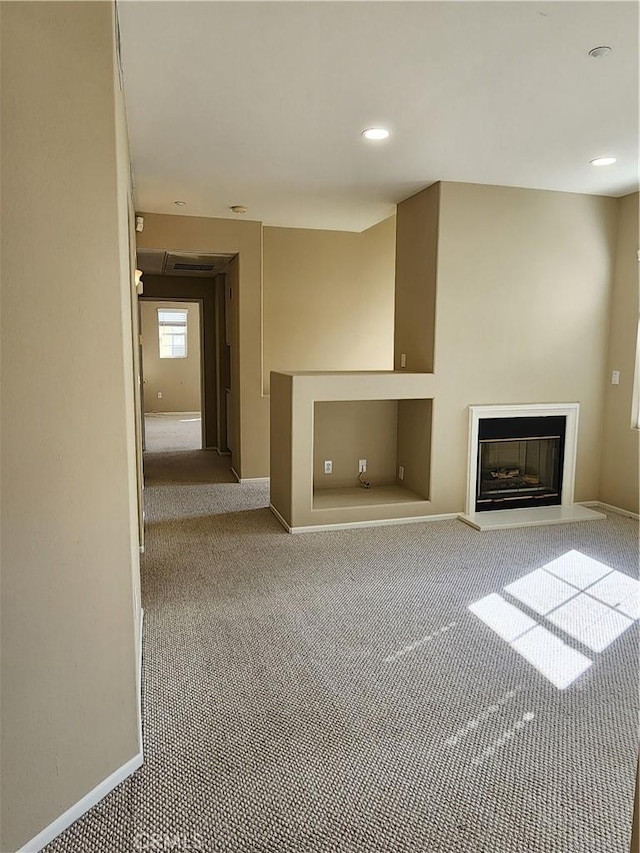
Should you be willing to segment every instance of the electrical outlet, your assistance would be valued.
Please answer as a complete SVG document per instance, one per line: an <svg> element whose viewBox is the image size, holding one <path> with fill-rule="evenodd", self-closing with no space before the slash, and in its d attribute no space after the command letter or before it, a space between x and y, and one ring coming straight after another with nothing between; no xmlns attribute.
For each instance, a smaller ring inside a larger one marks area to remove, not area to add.
<svg viewBox="0 0 640 853"><path fill-rule="evenodd" d="M325 460L324 463L324 475L328 475L332 474L332 461L330 460Z"/></svg>
<svg viewBox="0 0 640 853"><path fill-rule="evenodd" d="M398 477L401 482L404 478L404 468L403 466L399 466L398 471Z"/></svg>
<svg viewBox="0 0 640 853"><path fill-rule="evenodd" d="M365 459L360 459L358 465L358 469L359 473L365 473L367 470L367 460Z"/></svg>
<svg viewBox="0 0 640 853"><path fill-rule="evenodd" d="M615 385L619 385L620 383L620 371L616 370L613 370L611 376L611 384Z"/></svg>
<svg viewBox="0 0 640 853"><path fill-rule="evenodd" d="M400 364L401 368L405 368L406 366L406 355L405 353L401 353L400 360Z"/></svg>
<svg viewBox="0 0 640 853"><path fill-rule="evenodd" d="M164 394L160 391L157 392L157 397L158 399L162 399L163 395Z"/></svg>

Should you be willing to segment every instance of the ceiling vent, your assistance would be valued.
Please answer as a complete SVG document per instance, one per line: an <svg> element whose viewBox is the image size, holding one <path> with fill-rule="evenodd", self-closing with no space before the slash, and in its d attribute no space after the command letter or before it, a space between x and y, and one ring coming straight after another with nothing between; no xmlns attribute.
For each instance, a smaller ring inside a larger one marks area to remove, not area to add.
<svg viewBox="0 0 640 853"><path fill-rule="evenodd" d="M180 263L176 263L172 266L174 271L210 272L213 272L216 268L214 264L200 264Z"/></svg>
<svg viewBox="0 0 640 853"><path fill-rule="evenodd" d="M205 277L212 277L224 272L232 255L209 255L178 253L167 252L165 260L164 269L164 275L198 276Z"/></svg>

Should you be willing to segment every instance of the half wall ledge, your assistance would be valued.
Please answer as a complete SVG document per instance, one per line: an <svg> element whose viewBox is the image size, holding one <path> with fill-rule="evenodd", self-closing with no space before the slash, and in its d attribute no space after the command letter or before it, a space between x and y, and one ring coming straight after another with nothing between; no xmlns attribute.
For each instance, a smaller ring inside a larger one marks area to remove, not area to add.
<svg viewBox="0 0 640 853"><path fill-rule="evenodd" d="M430 495L432 401L434 394L434 374L410 373L403 370L362 372L271 372L271 508L288 531L304 531L342 526L358 526L426 520L432 517ZM367 470L360 479L370 484L365 488L358 478L360 460L366 460Z"/></svg>

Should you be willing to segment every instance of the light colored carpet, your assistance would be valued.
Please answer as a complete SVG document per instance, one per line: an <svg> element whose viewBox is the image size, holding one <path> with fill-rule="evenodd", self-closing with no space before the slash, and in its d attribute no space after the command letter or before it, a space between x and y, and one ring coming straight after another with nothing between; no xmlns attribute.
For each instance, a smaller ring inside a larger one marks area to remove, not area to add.
<svg viewBox="0 0 640 853"><path fill-rule="evenodd" d="M182 413L146 413L145 418L145 446L147 451L152 453L199 450L202 446L201 417L200 412L186 412Z"/></svg>
<svg viewBox="0 0 640 853"><path fill-rule="evenodd" d="M595 658L593 666L569 688L559 691L468 610L468 605L574 548L631 576L638 570L637 524L614 514L601 522L479 533L457 521L290 536L283 532L266 507L268 495L264 484L233 484L226 459L203 453L147 456L147 548L143 564L144 621L144 766L46 849L50 853L168 849L178 835L181 848L234 853L383 853L628 853L636 751L638 623Z"/></svg>

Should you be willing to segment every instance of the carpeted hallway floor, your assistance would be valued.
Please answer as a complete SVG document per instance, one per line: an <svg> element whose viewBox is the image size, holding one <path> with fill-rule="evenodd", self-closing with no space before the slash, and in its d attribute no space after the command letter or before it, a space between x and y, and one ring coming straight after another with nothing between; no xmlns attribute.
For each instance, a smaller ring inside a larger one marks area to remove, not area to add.
<svg viewBox="0 0 640 853"><path fill-rule="evenodd" d="M637 523L613 513L603 522L480 533L456 521L288 536L269 513L266 485L233 483L228 461L209 453L147 455L147 546L143 561L145 765L46 849L50 853L171 849L267 853L628 853L637 742L638 686L638 622L593 659L593 665L566 690L559 690L467 609L470 605L574 548L630 576L638 571Z"/></svg>
<svg viewBox="0 0 640 853"><path fill-rule="evenodd" d="M200 450L202 446L202 424L200 412L181 412L177 413L145 413L145 448L151 453Z"/></svg>

